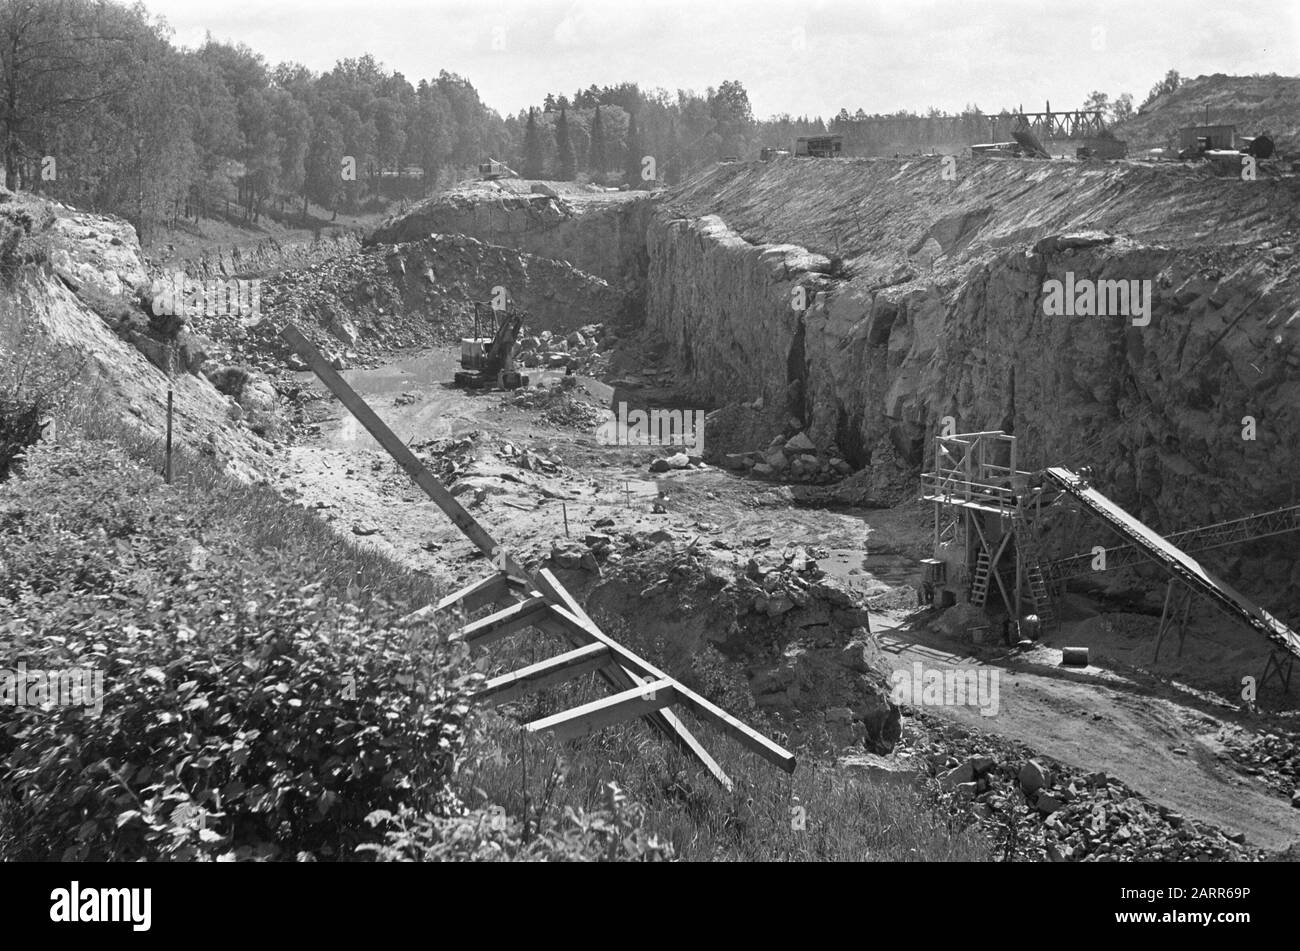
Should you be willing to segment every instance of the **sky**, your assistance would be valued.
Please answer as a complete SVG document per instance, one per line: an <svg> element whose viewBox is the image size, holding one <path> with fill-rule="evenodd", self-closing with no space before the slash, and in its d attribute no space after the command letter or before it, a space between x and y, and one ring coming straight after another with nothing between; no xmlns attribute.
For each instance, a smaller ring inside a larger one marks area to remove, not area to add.
<svg viewBox="0 0 1300 951"><path fill-rule="evenodd" d="M768 0L347 0L145 0L146 9L168 21L175 45L198 47L208 32L220 40L246 43L272 64L295 60L318 72L366 52L413 83L446 69L470 79L487 105L506 115L540 102L547 92L573 94L575 89L634 81L646 88L703 90L739 78L759 119L782 113L833 116L842 107L874 113L937 108L951 113L971 104L987 111L1023 106L1027 110L1078 108L1090 92L1132 93L1138 104L1171 67L1187 78L1214 73L1300 75L1300 0Z"/></svg>

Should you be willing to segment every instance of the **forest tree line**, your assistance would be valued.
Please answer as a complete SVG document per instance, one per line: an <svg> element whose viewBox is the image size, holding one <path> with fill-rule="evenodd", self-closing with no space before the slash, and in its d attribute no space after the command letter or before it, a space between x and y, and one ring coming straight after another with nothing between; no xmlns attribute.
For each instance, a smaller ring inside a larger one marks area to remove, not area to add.
<svg viewBox="0 0 1300 951"><path fill-rule="evenodd" d="M763 146L791 149L798 136L850 131L866 113L843 110L828 123L818 117L781 115L757 121L744 86L734 78L704 91L641 89L635 82L547 95L535 106L504 117L484 104L469 79L444 71L413 83L366 53L319 74L295 62L270 65L254 49L209 38L197 49L175 47L165 24L142 6L97 0L0 0L0 138L7 183L95 211L118 214L135 224L143 240L160 226L216 213L230 203L245 222L257 223L264 214L305 220L309 203L328 210L360 211L384 194L420 195L494 157L524 176L639 186L648 177L673 185L696 169L726 157L753 158ZM1096 92L1089 100L1118 121L1131 109L1131 96L1111 102ZM967 106L971 130L981 129L981 110ZM1165 80L1177 88L1176 72Z"/></svg>

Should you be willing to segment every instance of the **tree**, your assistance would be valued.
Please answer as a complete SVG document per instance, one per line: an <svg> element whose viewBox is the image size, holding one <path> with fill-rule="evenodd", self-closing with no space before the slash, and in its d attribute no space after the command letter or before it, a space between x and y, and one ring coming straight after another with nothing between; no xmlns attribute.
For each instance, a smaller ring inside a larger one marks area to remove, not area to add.
<svg viewBox="0 0 1300 951"><path fill-rule="evenodd" d="M588 169L594 175L602 175L607 167L607 159L604 128L601 116L600 106L596 106L592 121L590 134L591 140L588 163Z"/></svg>
<svg viewBox="0 0 1300 951"><path fill-rule="evenodd" d="M558 169L557 179L561 181L574 181L576 174L576 161L573 147L570 137L567 117L565 111L561 110L556 126L555 136L557 149Z"/></svg>
<svg viewBox="0 0 1300 951"><path fill-rule="evenodd" d="M746 128L753 123L752 108L745 88L739 80L732 80L723 82L709 102L714 119L720 122L732 124L740 128Z"/></svg>
<svg viewBox="0 0 1300 951"><path fill-rule="evenodd" d="M1120 124L1134 115L1133 95L1124 92L1111 103L1110 112L1110 118L1113 124Z"/></svg>
<svg viewBox="0 0 1300 951"><path fill-rule="evenodd" d="M341 162L344 150L339 129L331 120L326 117L316 122L305 165L303 200L303 215L305 220L309 200L327 208L333 208L342 193Z"/></svg>
<svg viewBox="0 0 1300 951"><path fill-rule="evenodd" d="M1141 109L1149 105L1162 95L1176 91L1183 83L1177 70L1170 69L1162 80L1153 86L1147 98L1142 104Z"/></svg>
<svg viewBox="0 0 1300 951"><path fill-rule="evenodd" d="M628 188L636 188L640 182L641 167L643 147L635 113L630 113L629 118L626 142L626 154L624 166L625 180Z"/></svg>
<svg viewBox="0 0 1300 951"><path fill-rule="evenodd" d="M107 120L108 104L132 78L123 71L124 60L148 31L142 10L93 3L88 0L8 0L0 4L0 126L3 130L4 165L10 187L16 187L20 166L40 158L58 128L67 127L97 110L101 121Z"/></svg>
<svg viewBox="0 0 1300 951"><path fill-rule="evenodd" d="M1105 92L1099 91L1094 91L1089 94L1082 107L1081 111L1099 111L1104 113L1109 110L1109 96Z"/></svg>
<svg viewBox="0 0 1300 951"><path fill-rule="evenodd" d="M544 175L544 156L539 132L536 121L535 110L530 107L525 131L521 167L523 177L527 179L541 179Z"/></svg>

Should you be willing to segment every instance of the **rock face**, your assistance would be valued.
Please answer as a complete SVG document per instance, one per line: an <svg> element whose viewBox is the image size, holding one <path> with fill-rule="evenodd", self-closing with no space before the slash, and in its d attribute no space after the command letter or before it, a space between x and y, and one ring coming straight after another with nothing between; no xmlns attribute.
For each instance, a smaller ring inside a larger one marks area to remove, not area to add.
<svg viewBox="0 0 1300 951"><path fill-rule="evenodd" d="M139 308L137 296L148 289L148 279L133 227L121 221L73 211L63 206L25 195L0 206L2 225L21 219L47 221L46 227L32 228L18 249L31 259L46 258L49 268L34 265L18 268L6 292L21 302L21 318L38 343L81 365L84 379L95 384L94 397L100 408L153 437L161 437L166 427L166 394L170 388L174 399L174 440L192 450L218 458L232 475L250 480L260 477L269 466L259 452L266 445L250 435L239 421L242 411L232 412L230 400L199 373L209 343L182 323L166 328L176 346L176 371L169 381L162 368L168 363L164 349L156 337L141 331L155 330ZM31 255L29 248L43 244L40 255Z"/></svg>
<svg viewBox="0 0 1300 951"><path fill-rule="evenodd" d="M815 445L835 444L854 468L869 465L886 446L914 473L940 420L951 415L957 432L1005 429L1018 435L1020 468L1090 464L1100 489L1151 526L1170 531L1291 504L1300 451L1300 270L1285 253L1294 240L1286 221L1300 206L1295 193L1171 169L973 162L961 169L962 190L941 192L937 161L849 160L837 163L787 163L781 168L722 167L679 189L649 222L646 324L667 339L693 383L718 403L761 405L774 433L793 415ZM1129 281L1150 298L1150 316L1048 316L1044 306L1046 281ZM1271 610L1300 605L1300 587L1290 573L1297 541L1285 537L1265 544L1274 554L1254 579ZM735 454L760 449L751 432L747 446L709 442L715 452ZM762 459L750 470L780 477L780 460ZM921 261L908 251L937 246L933 261ZM844 268L830 266L837 234ZM827 254L817 254L785 241L803 241ZM840 208L861 207L861 221ZM791 307L800 291L807 309Z"/></svg>

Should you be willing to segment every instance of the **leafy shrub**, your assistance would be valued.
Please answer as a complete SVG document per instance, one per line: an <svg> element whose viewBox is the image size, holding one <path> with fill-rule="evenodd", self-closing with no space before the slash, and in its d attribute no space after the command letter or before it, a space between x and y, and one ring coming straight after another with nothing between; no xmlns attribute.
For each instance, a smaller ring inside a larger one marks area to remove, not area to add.
<svg viewBox="0 0 1300 951"><path fill-rule="evenodd" d="M540 829L525 833L522 823L495 806L446 817L418 814L408 809L395 814L380 810L368 817L372 824L385 829L384 843L360 845L361 850L373 853L378 861L664 861L673 859L672 846L643 828L647 813L642 805L630 801L617 784L609 783L604 788L605 799L601 806L591 811L567 806L560 815L544 818Z"/></svg>
<svg viewBox="0 0 1300 951"><path fill-rule="evenodd" d="M7 296L0 306L0 480L4 479L26 449L38 441L43 431L45 416L58 407L84 367L84 359L52 344L43 336L36 322L21 304L16 308Z"/></svg>
<svg viewBox="0 0 1300 951"><path fill-rule="evenodd" d="M475 675L459 676L462 656L445 650L432 633L415 637L395 631L393 621L411 608L323 585L314 552L292 544L276 549L248 546L245 524L222 524L222 500L192 494L183 520L177 518L178 493L104 443L41 447L0 500L0 651L11 669L23 660L30 671L89 667L103 671L102 712L71 705L38 708L0 704L0 791L14 803L12 858L81 860L351 858L357 845L379 836L363 819L377 810L415 810L440 816L458 808L447 785L463 743L462 730ZM189 533L204 533L201 546Z"/></svg>

